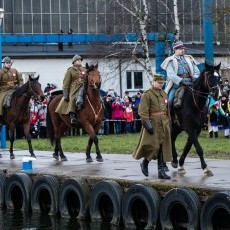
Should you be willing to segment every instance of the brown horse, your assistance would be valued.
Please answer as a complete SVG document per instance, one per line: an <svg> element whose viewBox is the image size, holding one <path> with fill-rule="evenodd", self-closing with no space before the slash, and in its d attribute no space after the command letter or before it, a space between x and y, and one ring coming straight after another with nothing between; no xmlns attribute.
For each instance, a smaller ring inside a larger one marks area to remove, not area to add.
<svg viewBox="0 0 230 230"><path fill-rule="evenodd" d="M10 107L6 109L4 109L3 118L3 123L8 125L9 130L10 148L10 159L14 159L15 157L13 151L13 146L15 138L15 131L16 125L22 125L24 130L24 134L26 139L28 143L29 151L31 155L31 157L36 157L33 150L31 141L30 128L30 112L29 103L32 96L33 96L35 100L39 100L42 101L45 97L41 88L41 84L38 82L39 78L39 76L35 78L33 78L29 74L29 79L25 84L18 88L13 92Z"/></svg>
<svg viewBox="0 0 230 230"><path fill-rule="evenodd" d="M98 140L97 133L100 127L103 116L103 105L100 96L101 77L98 69L98 65L90 65L86 64L86 68L85 83L84 85L85 89L84 101L84 106L78 113L78 123L76 127L84 128L90 137L89 138L87 147L86 152L86 162L93 162L92 158L90 154L92 145L94 142L96 149L96 160L102 163L103 159L100 153ZM53 157L57 160L59 159L59 155L62 161L66 161L67 159L63 152L61 144L61 138L66 130L71 127L70 118L68 114L60 114L55 112L56 109L63 95L57 95L53 96L48 104L47 117L47 132L50 139L52 145L54 145L54 152Z"/></svg>

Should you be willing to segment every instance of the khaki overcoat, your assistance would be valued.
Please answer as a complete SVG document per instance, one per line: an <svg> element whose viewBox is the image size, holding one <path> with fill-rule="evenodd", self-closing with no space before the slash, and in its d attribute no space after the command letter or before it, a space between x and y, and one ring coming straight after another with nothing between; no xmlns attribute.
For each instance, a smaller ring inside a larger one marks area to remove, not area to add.
<svg viewBox="0 0 230 230"><path fill-rule="evenodd" d="M66 89L68 89L69 93L69 102L65 101L63 96L55 112L62 114L69 114L69 112L73 112L76 113L76 103L75 105L76 100L76 96L80 87L82 86L84 82L84 78L86 71L86 70L84 67L80 66L73 66L69 68L65 74L63 81L63 87L62 85L63 90Z"/></svg>
<svg viewBox="0 0 230 230"><path fill-rule="evenodd" d="M10 90L14 89L23 84L23 80L21 76L17 70L13 68L4 68L0 69L0 115L3 115L3 105L4 99L9 90Z"/></svg>
<svg viewBox="0 0 230 230"><path fill-rule="evenodd" d="M157 159L160 147L162 144L162 148L163 158L164 162L169 162L172 158L171 138L170 127L170 115L169 106L166 93L162 90L151 88L144 93L142 100L139 106L138 113L140 117L142 122L145 120L150 119L154 129L154 134L150 135L145 128L141 129L139 142L136 149L132 155L135 159L139 159L144 157L149 160L149 161L153 159ZM165 113L165 115L150 115L154 113L156 114L159 113Z"/></svg>

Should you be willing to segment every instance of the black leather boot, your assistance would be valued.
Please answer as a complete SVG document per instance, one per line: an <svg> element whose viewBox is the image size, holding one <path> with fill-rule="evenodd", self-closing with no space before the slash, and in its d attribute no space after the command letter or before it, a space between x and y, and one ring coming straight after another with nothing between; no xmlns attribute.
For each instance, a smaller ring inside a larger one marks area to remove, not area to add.
<svg viewBox="0 0 230 230"><path fill-rule="evenodd" d="M141 169L143 174L144 174L147 178L149 174L148 171L148 167L149 161L148 160L144 158L142 162L140 164Z"/></svg>
<svg viewBox="0 0 230 230"><path fill-rule="evenodd" d="M175 95L174 102L174 107L177 108L181 108L183 98L184 92L184 87L180 87L177 91Z"/></svg>
<svg viewBox="0 0 230 230"><path fill-rule="evenodd" d="M76 113L72 112L69 113L70 117L70 120L72 125L76 125L78 123L78 119Z"/></svg>
<svg viewBox="0 0 230 230"><path fill-rule="evenodd" d="M158 155L158 179L171 179L171 177L166 174L165 171L165 164L163 160L163 156L161 150Z"/></svg>

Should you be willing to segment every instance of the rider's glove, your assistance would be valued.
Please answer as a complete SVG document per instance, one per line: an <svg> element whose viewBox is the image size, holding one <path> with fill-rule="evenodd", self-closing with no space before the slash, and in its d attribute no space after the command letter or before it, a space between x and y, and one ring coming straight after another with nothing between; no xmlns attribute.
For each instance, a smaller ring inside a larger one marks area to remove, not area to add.
<svg viewBox="0 0 230 230"><path fill-rule="evenodd" d="M193 85L192 84L192 82L188 81L187 81L184 79L183 78L180 82L180 85L189 86Z"/></svg>

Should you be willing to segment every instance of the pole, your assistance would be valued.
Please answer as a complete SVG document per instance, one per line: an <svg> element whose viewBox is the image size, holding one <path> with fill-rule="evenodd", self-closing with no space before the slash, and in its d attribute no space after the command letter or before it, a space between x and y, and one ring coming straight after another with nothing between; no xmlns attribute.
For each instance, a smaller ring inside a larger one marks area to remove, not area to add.
<svg viewBox="0 0 230 230"><path fill-rule="evenodd" d="M206 62L209 64L213 65L214 64L214 60L213 43L213 16L212 18L213 11L212 13L213 5L213 0L202 0L202 4L203 20L203 26L204 40L205 58Z"/></svg>
<svg viewBox="0 0 230 230"><path fill-rule="evenodd" d="M1 139L1 148L4 148L5 150L6 146L6 129L5 125L2 125L2 129L0 133ZM3 18L0 18L0 61L2 61L2 24ZM2 65L1 63L1 67L2 69Z"/></svg>

